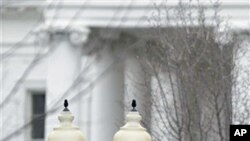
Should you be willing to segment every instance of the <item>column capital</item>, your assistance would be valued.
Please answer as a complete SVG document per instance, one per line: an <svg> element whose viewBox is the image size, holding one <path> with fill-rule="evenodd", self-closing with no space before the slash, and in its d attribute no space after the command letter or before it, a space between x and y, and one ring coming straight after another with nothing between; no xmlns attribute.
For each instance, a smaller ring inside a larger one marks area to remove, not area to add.
<svg viewBox="0 0 250 141"><path fill-rule="evenodd" d="M57 37L66 37L66 41L67 40L74 46L78 46L83 44L87 41L88 37L90 31L89 28L79 25L72 25L68 26L60 25L48 25L44 24L39 26L32 32L36 35L37 39L37 43L38 42L41 44L47 44L51 42L51 41L55 39L60 39Z"/></svg>
<svg viewBox="0 0 250 141"><path fill-rule="evenodd" d="M244 41L249 42L250 40L249 36L250 38L250 29L247 30L234 30L234 33L238 38L239 39L242 41Z"/></svg>

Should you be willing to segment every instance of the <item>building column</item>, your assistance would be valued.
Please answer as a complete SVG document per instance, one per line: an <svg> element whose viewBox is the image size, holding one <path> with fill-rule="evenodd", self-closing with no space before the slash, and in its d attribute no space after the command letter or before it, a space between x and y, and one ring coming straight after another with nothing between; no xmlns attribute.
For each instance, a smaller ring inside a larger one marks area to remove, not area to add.
<svg viewBox="0 0 250 141"><path fill-rule="evenodd" d="M87 37L89 30L85 28L73 26L67 28L54 25L49 27L45 26L39 27L37 31L39 40L43 37L44 43L46 40L48 46L50 47L47 63L47 69L46 92L46 111L49 112L46 118L46 134L51 131L57 124L57 112L51 112L52 109L59 107L57 111L60 110L60 105L64 99L70 99L77 94L78 86L79 83L76 82L80 75L81 63L81 51L83 44L87 39ZM70 102L70 110L77 115L78 111L77 107L78 107L80 100ZM78 122L79 120L77 117L75 122Z"/></svg>
<svg viewBox="0 0 250 141"><path fill-rule="evenodd" d="M148 71L147 67L145 67L145 63L143 63L142 59L138 58L136 58L131 52L126 59L125 64L126 68L125 71L125 100L126 106L130 106L132 99L136 99L137 101L137 110L141 113L143 118L142 123L149 131L151 127L151 80L151 76Z"/></svg>
<svg viewBox="0 0 250 141"><path fill-rule="evenodd" d="M102 47L104 48L97 57L94 66L95 76L94 80L95 82L94 89L92 97L92 113L91 118L92 116L91 127L91 141L113 141L113 136L119 129L123 122L124 116L123 100L124 94L124 77L123 62L121 61L115 56L113 51L108 48Z"/></svg>
<svg viewBox="0 0 250 141"><path fill-rule="evenodd" d="M236 81L233 86L232 101L232 123L235 124L250 124L250 120L247 113L250 109L250 100L249 102L250 96L250 86L249 88L250 82L249 80L250 76L250 30L245 30L239 31L241 30L237 31L234 31L234 34L236 34L239 41L241 41L236 45L240 47L239 48L236 53L235 58L235 66L234 70L235 80Z"/></svg>

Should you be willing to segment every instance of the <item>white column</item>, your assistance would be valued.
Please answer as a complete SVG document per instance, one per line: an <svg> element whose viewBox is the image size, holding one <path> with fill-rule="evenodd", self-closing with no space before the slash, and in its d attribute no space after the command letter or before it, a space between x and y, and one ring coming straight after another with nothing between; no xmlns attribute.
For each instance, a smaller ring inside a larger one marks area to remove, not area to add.
<svg viewBox="0 0 250 141"><path fill-rule="evenodd" d="M123 66L123 62L118 60L113 54L112 51L107 49L101 52L99 56L96 58L95 67L95 75L96 73L94 91L92 99L92 111L91 141L112 141L115 133L123 123L124 115L123 105L124 81Z"/></svg>
<svg viewBox="0 0 250 141"><path fill-rule="evenodd" d="M82 56L82 69L84 72L83 81L84 81L80 90L85 92L79 97L77 98L82 101L81 102L79 108L78 107L79 111L78 117L82 119L79 125L84 133L85 135L86 141L90 141L91 139L91 130L92 112L92 105L93 91L93 87L92 82L94 81L94 77L96 76L94 72L94 68L93 63L94 65L94 60L95 56L94 55L92 56ZM85 50L84 51L85 53Z"/></svg>
<svg viewBox="0 0 250 141"><path fill-rule="evenodd" d="M151 122L151 91L150 84L151 76L150 76L148 71L145 66L145 65L141 59L135 57L134 55L130 54L126 60L125 65L126 66L125 73L125 100L126 106L130 107L132 99L136 99L137 101L137 110L141 113L143 118L142 122L147 129L150 130Z"/></svg>
<svg viewBox="0 0 250 141"><path fill-rule="evenodd" d="M75 96L79 87L77 87L78 82L74 84L75 80L80 76L81 62L81 48L86 40L89 30L81 27L74 27L66 28L58 26L52 26L48 27L44 26L39 28L37 32L40 37L43 36L47 38L47 45L50 46L50 52L48 55L47 71L46 90L46 111L50 111L51 109L55 108L61 104L62 104L64 99L69 99ZM53 113L48 113L48 116L46 118L46 135L53 130L53 129L57 124L57 119L56 115L59 113L55 112ZM80 99L79 101L69 102L70 104L69 108L71 112L77 115L78 111L77 106L79 105ZM79 118L78 120L77 116L75 122L78 122Z"/></svg>
<svg viewBox="0 0 250 141"><path fill-rule="evenodd" d="M250 119L247 113L250 109L250 80L249 82L250 76L250 34L249 36L250 30L245 30L241 31L238 31L238 37L241 41L239 45L240 47L237 52L235 59L235 63L234 74L236 78L236 82L234 84L233 94L232 97L232 110L233 118L232 120L233 124L250 124Z"/></svg>

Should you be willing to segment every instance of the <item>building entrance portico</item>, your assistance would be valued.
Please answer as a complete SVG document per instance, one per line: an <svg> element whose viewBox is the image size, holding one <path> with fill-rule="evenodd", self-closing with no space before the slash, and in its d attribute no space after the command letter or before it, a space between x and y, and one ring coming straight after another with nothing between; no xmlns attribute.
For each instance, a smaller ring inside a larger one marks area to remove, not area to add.
<svg viewBox="0 0 250 141"><path fill-rule="evenodd" d="M137 109L142 116L142 124L151 132L158 132L162 125L157 119L155 112L161 113L163 111L156 111L155 106L163 101L154 99L154 93L161 93L158 89L157 80L156 76L153 76L153 70L154 66L149 65L147 56L141 53L147 49L148 44L155 44L164 40L159 33L164 31L168 37L173 36L174 31L180 31L183 27L170 24L176 22L174 17L169 17L171 21L169 25L152 17L160 9L174 9L179 3L170 0L169 5L155 7L161 4L160 0L155 3L151 1L129 0L106 2L94 1L78 1L64 0L59 1L30 2L19 4L7 5L4 9L3 13L6 20L5 26L8 31L3 42L4 50L10 51L12 46L17 42L17 38L21 37L25 32L30 31L30 37L26 42L22 43L9 62L3 70L5 81L3 99L5 99L14 82L18 82L19 75L16 73L22 74L26 67L25 63L32 61L34 55L36 56L39 49L43 50L39 55L44 56L41 60L37 59L37 64L26 78L20 82L24 82L24 84L19 86L13 101L7 106L3 108L7 116L12 118L4 118L1 129L4 141L44 141L49 132L57 125L57 121L56 117L61 110L61 104L64 99L68 99L70 104L70 110L76 119L74 121L84 133L87 141L112 141L113 136L123 124L125 111L129 111L129 106L132 99L137 99L138 104ZM14 128L21 129L23 125L29 122L30 116L36 112L36 110L32 111L32 96L41 100L45 109L39 110L46 113L44 128L45 135L38 139L32 137L31 128L19 133L14 137L9 134ZM222 7L222 15L231 15L231 23L233 31L239 33L246 31L249 33L249 23L246 12L248 9L246 2L226 2ZM155 69L160 72L158 79L164 81L163 88L171 93L169 79L170 73L160 66L161 67ZM12 110L14 106L17 112L17 117L12 117L10 113L6 112ZM207 1L203 4L211 11L212 7ZM230 11L235 11L242 14L242 16L235 15ZM172 97L167 95L170 103L174 103ZM199 124L196 121L193 129ZM174 83L178 83L175 75ZM23 111L29 113L24 116ZM174 42L181 43L180 39ZM34 29L29 28L34 24ZM163 141L168 141L163 136ZM157 21L160 25L154 25ZM34 96L36 92L40 96ZM16 68L23 70L19 72ZM249 42L245 37L244 41ZM35 24L38 20L40 24ZM7 130L2 130L3 126ZM154 138L158 134L153 134ZM39 21L38 17L42 17ZM192 101L192 97L188 100Z"/></svg>
<svg viewBox="0 0 250 141"><path fill-rule="evenodd" d="M124 111L124 104L125 100L129 101L134 98L138 98L137 93L144 95L139 104L139 109L142 113L146 114L142 107L145 107L146 101L150 101L150 94L142 88L136 88L136 85L142 87L140 83L130 79L127 77L132 77L136 79L143 79L144 76L139 75L142 70L142 64L132 52L136 49L135 47L141 46L140 41L138 44L138 35L134 35L131 33L122 31L121 29L91 29L79 26L72 26L65 28L57 25L49 26L41 25L35 32L38 40L42 46L49 46L51 53L48 54L48 58L47 87L46 91L48 95L54 95L46 98L46 107L50 109L58 105L57 101L66 98L70 98L74 101L71 107L72 112L77 113L86 113L86 115L79 115L80 119L76 119L77 123L83 126L89 140L97 141L100 140L112 140L113 135L123 123ZM50 131L56 122L53 114L46 117L46 134ZM130 94L126 93L127 89L134 92ZM139 68L135 70L129 70L133 67ZM83 84L85 88L80 88ZM84 100L88 104L83 104ZM135 46L127 46L133 44ZM87 108L87 112L83 110Z"/></svg>

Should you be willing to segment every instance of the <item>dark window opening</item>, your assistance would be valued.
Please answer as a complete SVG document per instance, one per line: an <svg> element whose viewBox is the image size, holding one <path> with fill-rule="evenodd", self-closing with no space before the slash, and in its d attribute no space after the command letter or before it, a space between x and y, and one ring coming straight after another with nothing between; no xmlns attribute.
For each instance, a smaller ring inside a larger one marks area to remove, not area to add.
<svg viewBox="0 0 250 141"><path fill-rule="evenodd" d="M32 139L44 139L45 133L45 102L45 93L33 93L32 96L32 120L33 118L31 130Z"/></svg>

